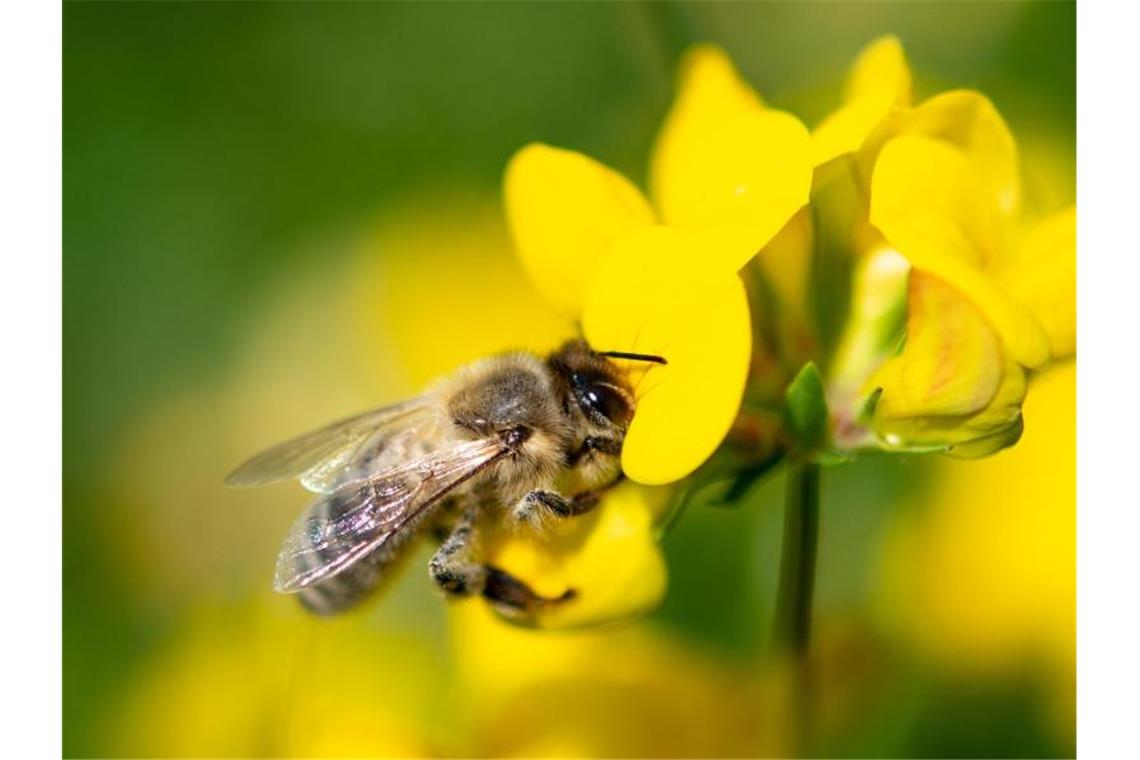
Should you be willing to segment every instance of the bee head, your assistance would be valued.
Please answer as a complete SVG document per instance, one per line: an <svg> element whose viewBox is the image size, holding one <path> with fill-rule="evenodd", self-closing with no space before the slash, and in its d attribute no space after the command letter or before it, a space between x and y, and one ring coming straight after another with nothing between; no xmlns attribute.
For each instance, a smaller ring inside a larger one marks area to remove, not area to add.
<svg viewBox="0 0 1140 760"><path fill-rule="evenodd" d="M549 358L549 363L555 375L564 385L566 403L574 403L586 419L599 428L624 432L632 419L636 403L633 393L624 375L610 357L650 361L665 363L658 357L618 352L595 352L582 340L567 342Z"/></svg>

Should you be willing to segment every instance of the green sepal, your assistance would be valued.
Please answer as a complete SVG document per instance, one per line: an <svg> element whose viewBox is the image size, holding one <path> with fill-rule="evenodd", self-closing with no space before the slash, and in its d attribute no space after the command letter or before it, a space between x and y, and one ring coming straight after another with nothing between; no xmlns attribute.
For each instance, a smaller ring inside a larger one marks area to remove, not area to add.
<svg viewBox="0 0 1140 760"><path fill-rule="evenodd" d="M864 426L868 425L873 417L875 410L883 392L882 388L878 387L870 394L864 403L857 417L857 421Z"/></svg>
<svg viewBox="0 0 1140 760"><path fill-rule="evenodd" d="M838 466L852 462L855 458L854 454L836 449L824 449L813 454L809 457L810 461L821 466L828 467Z"/></svg>
<svg viewBox="0 0 1140 760"><path fill-rule="evenodd" d="M802 453L814 453L823 448L828 438L829 426L829 414L822 375L813 362L807 362L785 390L784 421L786 430L792 441L796 450Z"/></svg>

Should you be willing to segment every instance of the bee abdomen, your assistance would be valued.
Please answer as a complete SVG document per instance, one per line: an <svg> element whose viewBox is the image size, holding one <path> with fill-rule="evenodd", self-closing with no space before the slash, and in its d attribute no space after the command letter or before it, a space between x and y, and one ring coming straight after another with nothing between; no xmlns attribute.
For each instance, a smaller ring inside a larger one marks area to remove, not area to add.
<svg viewBox="0 0 1140 760"><path fill-rule="evenodd" d="M387 577L391 575L392 566L401 553L409 535L392 534L373 551L339 573L298 591L298 599L305 608L318 615L333 615L346 611L368 598ZM330 546L321 547L310 545L311 552L302 552L300 556L307 567L302 570L326 566L336 553ZM334 497L328 499L322 506L324 522L332 522L333 514L344 507L340 500Z"/></svg>
<svg viewBox="0 0 1140 760"><path fill-rule="evenodd" d="M300 602L309 611L319 615L333 615L346 611L367 598L376 588L381 574L379 565L369 556L337 575L301 590L297 595Z"/></svg>

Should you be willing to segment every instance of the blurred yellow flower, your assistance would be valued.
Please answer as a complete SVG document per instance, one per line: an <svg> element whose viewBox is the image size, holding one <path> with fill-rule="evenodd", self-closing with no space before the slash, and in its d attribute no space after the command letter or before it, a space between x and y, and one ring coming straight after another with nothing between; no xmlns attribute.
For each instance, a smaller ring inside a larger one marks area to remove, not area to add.
<svg viewBox="0 0 1140 760"><path fill-rule="evenodd" d="M269 605L252 605L236 615L214 611L200 612L187 621L181 635L149 663L143 675L126 692L124 703L107 706L117 712L117 719L108 723L110 744L123 756L208 757L406 757L434 755L435 739L429 729L435 720L442 668L432 644L407 633L398 634L341 621L319 621L305 615L300 608L282 601Z"/></svg>
<svg viewBox="0 0 1140 760"><path fill-rule="evenodd" d="M751 340L747 295L736 272L755 256L806 202L811 183L810 136L795 117L765 107L721 50L703 45L688 52L683 63L679 93L663 125L651 159L652 207L629 181L585 155L537 144L522 148L509 163L504 182L506 208L520 258L539 290L562 312L580 320L584 336L595 349L665 355L668 365L629 365L638 405L623 447L622 468L631 479L646 484L666 484L687 475L712 454L733 423L746 380Z"/></svg>
<svg viewBox="0 0 1140 760"><path fill-rule="evenodd" d="M1075 692L1076 458L1076 362L1068 361L1033 380L1033 391L1026 401L1026 415L1033 420L1018 446L982 462L943 462L937 475L932 498L919 510L900 510L896 528L889 534L884 553L881 614L893 632L916 645L922 653L970 677L1002 678L1017 668L1045 664L1058 711L1057 725L1070 735L1074 727L1073 702Z"/></svg>
<svg viewBox="0 0 1140 760"><path fill-rule="evenodd" d="M455 658L454 703L475 726L466 754L491 757L742 757L787 755L787 733L777 690L763 680L758 669L733 668L647 625L613 627L579 632L536 632L505 625L479 604L456 604L450 623Z"/></svg>
<svg viewBox="0 0 1140 760"><path fill-rule="evenodd" d="M155 654L118 699L107 702L106 742L116 755L215 757L427 757L770 756L787 754L780 684L758 671L734 669L646 625L579 632L533 632L505 624L480 603L472 600L455 604L443 639L429 630L387 625L358 615L320 621L281 601L248 605L237 615L218 609L200 611L187 620L180 635Z"/></svg>

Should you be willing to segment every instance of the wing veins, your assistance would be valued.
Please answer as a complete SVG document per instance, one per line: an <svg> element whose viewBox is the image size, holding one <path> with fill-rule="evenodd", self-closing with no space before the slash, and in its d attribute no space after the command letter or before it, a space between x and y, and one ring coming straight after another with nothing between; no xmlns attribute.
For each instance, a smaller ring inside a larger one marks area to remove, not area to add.
<svg viewBox="0 0 1140 760"><path fill-rule="evenodd" d="M392 537L401 533L426 510L439 503L462 484L481 473L508 454L511 450L501 443L499 449L488 455L464 473L461 463L441 461L440 465L447 465L439 475L429 475L407 494L392 501L405 501L414 503L417 495L435 479L452 475L458 470L461 474L450 481L442 483L436 491L430 494L400 517L393 527L383 529L377 536L350 548L323 564L319 564L282 581L281 562L294 562L307 552L324 550L328 545L307 548L294 552L283 552L279 559L278 576L274 585L279 592L290 593L299 591L315 583L330 579L338 575L372 552L382 548ZM367 483L375 495L375 484L404 470L413 469L411 465L395 468L379 474ZM345 485L340 491L352 489L363 490L358 482ZM352 511L362 509L360 505L349 509L339 519L347 517ZM327 499L337 498L335 493L328 495ZM472 452L463 452L464 457L471 456ZM486 445L489 441L477 442Z"/></svg>

